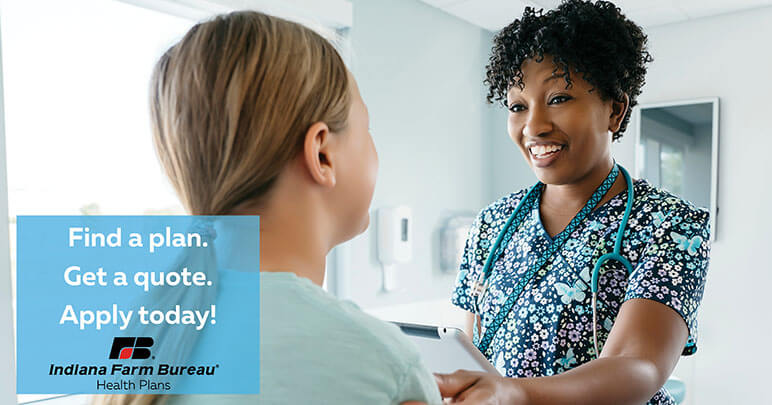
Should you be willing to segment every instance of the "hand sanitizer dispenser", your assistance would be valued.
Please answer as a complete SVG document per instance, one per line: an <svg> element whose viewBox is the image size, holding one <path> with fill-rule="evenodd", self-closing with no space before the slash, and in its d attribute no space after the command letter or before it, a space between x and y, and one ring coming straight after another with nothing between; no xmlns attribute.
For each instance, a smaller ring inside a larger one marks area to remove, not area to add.
<svg viewBox="0 0 772 405"><path fill-rule="evenodd" d="M409 262L412 257L412 215L410 207L404 206L382 208L377 211L377 255L383 269L383 290L388 292L396 289L396 282L395 265Z"/></svg>

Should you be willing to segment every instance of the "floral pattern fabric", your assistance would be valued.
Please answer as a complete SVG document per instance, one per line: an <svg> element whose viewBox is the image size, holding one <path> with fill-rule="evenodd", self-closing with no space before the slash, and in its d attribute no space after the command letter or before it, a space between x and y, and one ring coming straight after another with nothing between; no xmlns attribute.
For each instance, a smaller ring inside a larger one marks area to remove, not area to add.
<svg viewBox="0 0 772 405"><path fill-rule="evenodd" d="M502 375L509 377L533 377L559 374L595 358L592 336L591 273L598 258L613 251L617 230L624 213L627 196L626 189L590 213L565 244L539 271L520 296L484 354ZM670 307L682 316L689 330L688 348L697 344L697 310L702 298L709 259L710 243L709 215L707 211L640 179L634 181L634 199L631 214L624 232L621 253L634 267L631 275L620 262L609 260L603 265L598 279L598 339L601 350L623 302L638 298L654 300ZM451 303L480 316L482 335L511 293L518 280L543 253L552 240L541 223L538 199L530 208L530 213L520 225L509 243L494 263L488 289L478 306L471 289L480 276L491 247L526 190L520 190L493 203L480 212L470 229ZM650 400L648 404L676 404L664 388Z"/></svg>

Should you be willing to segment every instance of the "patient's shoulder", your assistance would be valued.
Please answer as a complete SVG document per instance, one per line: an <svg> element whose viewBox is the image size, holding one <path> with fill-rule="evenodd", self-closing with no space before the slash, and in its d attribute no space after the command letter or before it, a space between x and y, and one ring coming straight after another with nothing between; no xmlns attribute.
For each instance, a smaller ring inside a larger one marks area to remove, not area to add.
<svg viewBox="0 0 772 405"><path fill-rule="evenodd" d="M359 357L375 357L399 367L417 361L418 355L417 350L397 326L366 313L353 302L339 299L308 280L290 273L277 273L272 276L261 276L261 292L265 296L261 299L263 324L268 327L262 335L271 339L271 335L289 335L295 339L305 336L320 350L342 350L355 351ZM280 340L281 336L272 336Z"/></svg>

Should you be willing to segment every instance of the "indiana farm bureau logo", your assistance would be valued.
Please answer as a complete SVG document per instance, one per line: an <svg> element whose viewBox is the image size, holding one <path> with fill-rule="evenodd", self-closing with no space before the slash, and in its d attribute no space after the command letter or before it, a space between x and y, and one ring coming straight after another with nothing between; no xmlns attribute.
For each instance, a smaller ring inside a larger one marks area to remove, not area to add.
<svg viewBox="0 0 772 405"><path fill-rule="evenodd" d="M151 355L150 347L155 343L152 337L114 337L113 343L109 355L109 359L148 359Z"/></svg>

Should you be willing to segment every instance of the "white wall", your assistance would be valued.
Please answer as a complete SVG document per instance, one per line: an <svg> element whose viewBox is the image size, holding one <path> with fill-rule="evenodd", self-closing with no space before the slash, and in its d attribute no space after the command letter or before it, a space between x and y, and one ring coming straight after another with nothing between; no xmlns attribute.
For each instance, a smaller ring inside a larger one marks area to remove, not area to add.
<svg viewBox="0 0 772 405"><path fill-rule="evenodd" d="M10 403L15 402L16 393L15 360L13 322L11 295L10 257L8 248L9 244L8 207L8 200L0 197L0 246L7 247L0 250L0 368L3 372L0 381L0 403ZM0 195L7 195L6 150L4 112L3 70L0 62ZM0 48L0 61L2 61L2 52Z"/></svg>
<svg viewBox="0 0 772 405"><path fill-rule="evenodd" d="M488 181L488 187L486 191L486 203L490 203L510 193L534 184L537 180L525 159L517 147L510 138L507 129L508 111L502 106L496 104L492 106L493 111L489 115L489 125L491 129L488 133L486 152L488 156L489 166L486 170Z"/></svg>
<svg viewBox="0 0 772 405"><path fill-rule="evenodd" d="M351 27L351 4L349 0L326 0L322 1L312 0L117 0L123 2L196 20L206 19L215 14L226 13L234 10L251 9L259 11L304 23L313 27L324 26L337 29Z"/></svg>
<svg viewBox="0 0 772 405"><path fill-rule="evenodd" d="M352 27L350 32L351 68L370 113L372 131L379 157L379 172L372 205L370 229L347 244L345 282L350 286L343 295L366 308L375 308L426 300L448 303L457 272L441 273L439 256L439 229L449 215L456 213L476 213L484 201L483 149L488 120L483 95L484 66L491 40L489 32L416 0L373 1L369 0L354 0ZM413 258L411 262L397 266L399 289L391 293L381 294L381 270L376 258L376 209L398 204L410 205L413 215Z"/></svg>
<svg viewBox="0 0 772 405"><path fill-rule="evenodd" d="M772 54L769 50L772 37L772 7L652 28L648 30L651 51L654 57L640 100L641 104L716 96L720 99L719 192L718 196L717 239L713 246L704 299L700 311L699 350L693 358L685 358L679 367L689 378L688 398L690 404L769 403L768 384L771 356L766 343L772 331L768 286L772 283L772 268L768 256L771 237L768 231L772 226L772 212L768 208L772 193L768 177L772 169L769 111L772 104L767 98L772 92L772 83L767 77L772 68ZM614 148L619 161L632 167L634 156L634 136L628 135Z"/></svg>

